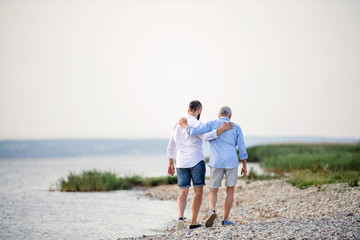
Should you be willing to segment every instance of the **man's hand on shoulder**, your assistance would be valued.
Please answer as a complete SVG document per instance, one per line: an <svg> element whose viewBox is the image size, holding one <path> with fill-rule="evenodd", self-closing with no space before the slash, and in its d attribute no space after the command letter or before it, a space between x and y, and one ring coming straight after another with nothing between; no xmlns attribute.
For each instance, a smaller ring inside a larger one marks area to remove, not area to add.
<svg viewBox="0 0 360 240"><path fill-rule="evenodd" d="M180 119L178 123L178 124L184 128L186 130L188 126L187 123L187 119L184 117Z"/></svg>
<svg viewBox="0 0 360 240"><path fill-rule="evenodd" d="M234 123L230 122L226 122L222 123L221 127L219 128L221 128L225 131L232 129L234 127Z"/></svg>
<svg viewBox="0 0 360 240"><path fill-rule="evenodd" d="M225 131L232 129L234 127L234 123L230 122L223 122L220 128L217 129L217 134L218 136Z"/></svg>

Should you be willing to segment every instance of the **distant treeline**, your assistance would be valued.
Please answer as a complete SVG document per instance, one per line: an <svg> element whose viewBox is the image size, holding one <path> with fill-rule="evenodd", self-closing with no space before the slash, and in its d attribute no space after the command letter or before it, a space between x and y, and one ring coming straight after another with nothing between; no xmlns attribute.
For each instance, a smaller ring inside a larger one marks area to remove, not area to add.
<svg viewBox="0 0 360 240"><path fill-rule="evenodd" d="M0 158L39 158L62 157L93 156L98 156L132 154L161 154L166 155L166 150L168 142L168 139L140 139L136 140L122 139L63 139L61 140L4 140L0 141ZM284 142L332 142L344 142L353 143L358 141L357 139L347 138L332 138L310 137L259 137L245 136L246 147L249 147L264 144ZM209 152L209 145L207 142L204 146L204 152Z"/></svg>
<svg viewBox="0 0 360 240"><path fill-rule="evenodd" d="M132 140L127 140L123 139L117 140L90 139L86 140L81 139L77 140L37 140L15 141L0 141L0 158L22 158L65 157L88 156L98 156L130 154L158 154L166 151L168 140L160 139Z"/></svg>

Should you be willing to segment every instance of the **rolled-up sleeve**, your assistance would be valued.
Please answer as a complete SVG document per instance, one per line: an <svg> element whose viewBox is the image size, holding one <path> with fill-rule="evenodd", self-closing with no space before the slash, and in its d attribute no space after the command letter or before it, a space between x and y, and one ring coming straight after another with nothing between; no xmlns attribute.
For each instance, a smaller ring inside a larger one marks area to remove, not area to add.
<svg viewBox="0 0 360 240"><path fill-rule="evenodd" d="M167 157L170 159L174 159L176 155L176 145L173 137L172 135L168 143L167 150Z"/></svg>
<svg viewBox="0 0 360 240"><path fill-rule="evenodd" d="M248 158L248 154L247 153L245 144L242 131L240 127L238 129L238 135L237 144L239 151L239 156L241 160L247 159Z"/></svg>

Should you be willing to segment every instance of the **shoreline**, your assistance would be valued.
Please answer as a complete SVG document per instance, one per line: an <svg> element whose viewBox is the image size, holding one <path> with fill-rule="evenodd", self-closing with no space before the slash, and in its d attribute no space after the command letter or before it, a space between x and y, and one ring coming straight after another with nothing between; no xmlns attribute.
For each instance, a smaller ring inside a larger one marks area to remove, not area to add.
<svg viewBox="0 0 360 240"><path fill-rule="evenodd" d="M219 190L217 208L218 216L212 228L201 227L193 230L186 229L177 232L174 224L158 234L146 236L122 238L118 239L212 239L267 239L271 238L282 239L302 239L306 238L313 239L323 238L330 239L353 239L360 238L360 187L347 187L345 183L323 185L300 190L282 179L280 180L254 181L238 180L235 191L234 202L230 217L231 221L236 222L236 226L225 227L221 226L224 199L226 194L224 185ZM178 186L174 185L166 185L145 189L138 193L138 197L145 197L160 200L171 200L176 201L178 190ZM203 200L198 219L199 223L203 225L208 211L208 199L207 195L209 188L205 185ZM186 209L191 208L191 202L193 198L193 190L190 188ZM174 215L174 223L177 218L177 212L169 213ZM189 224L189 219L185 219L186 228Z"/></svg>

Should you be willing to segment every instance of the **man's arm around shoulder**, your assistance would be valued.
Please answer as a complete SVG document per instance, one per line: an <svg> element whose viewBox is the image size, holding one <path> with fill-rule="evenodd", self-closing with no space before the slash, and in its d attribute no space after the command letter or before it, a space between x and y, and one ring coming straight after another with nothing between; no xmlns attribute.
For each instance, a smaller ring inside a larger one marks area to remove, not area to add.
<svg viewBox="0 0 360 240"><path fill-rule="evenodd" d="M202 123L198 124L200 125L196 127L190 126L188 126L186 118L181 118L178 123L180 125L184 128L189 135L200 135L211 131L214 130L212 126L212 122L210 121L204 124ZM225 122L220 126L222 127L217 128L216 131L217 136L218 136L225 131L232 129L234 126L235 125L231 122L225 123Z"/></svg>

